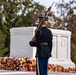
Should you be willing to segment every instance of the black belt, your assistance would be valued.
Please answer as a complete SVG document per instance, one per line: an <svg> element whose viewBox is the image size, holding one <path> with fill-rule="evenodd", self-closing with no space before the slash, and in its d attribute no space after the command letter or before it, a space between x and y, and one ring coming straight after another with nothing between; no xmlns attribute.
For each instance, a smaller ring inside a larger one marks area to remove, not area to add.
<svg viewBox="0 0 76 75"><path fill-rule="evenodd" d="M48 43L46 42L42 43L40 44L42 45L48 45Z"/></svg>

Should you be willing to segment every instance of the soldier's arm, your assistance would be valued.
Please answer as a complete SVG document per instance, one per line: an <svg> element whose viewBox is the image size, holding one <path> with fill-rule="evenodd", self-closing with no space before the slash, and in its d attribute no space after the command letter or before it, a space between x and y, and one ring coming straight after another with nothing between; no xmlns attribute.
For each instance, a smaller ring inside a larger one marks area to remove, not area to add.
<svg viewBox="0 0 76 75"><path fill-rule="evenodd" d="M35 35L36 36L33 36L32 40L29 42L30 46L40 47L40 31L37 31Z"/></svg>

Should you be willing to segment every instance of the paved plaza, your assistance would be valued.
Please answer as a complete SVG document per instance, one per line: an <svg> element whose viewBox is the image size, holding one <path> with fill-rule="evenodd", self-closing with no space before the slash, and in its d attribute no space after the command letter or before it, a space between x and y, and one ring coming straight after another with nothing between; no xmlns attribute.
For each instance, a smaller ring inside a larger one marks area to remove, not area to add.
<svg viewBox="0 0 76 75"><path fill-rule="evenodd" d="M28 72L16 71L10 71L4 70L0 70L0 75L36 75L36 73L34 72ZM76 73L68 73L56 72L51 72L47 74L50 75L76 75Z"/></svg>

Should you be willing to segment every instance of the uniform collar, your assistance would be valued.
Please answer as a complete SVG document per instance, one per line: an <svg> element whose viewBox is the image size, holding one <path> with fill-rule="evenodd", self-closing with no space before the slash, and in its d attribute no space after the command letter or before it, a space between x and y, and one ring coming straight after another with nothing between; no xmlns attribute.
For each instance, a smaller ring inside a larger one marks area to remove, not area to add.
<svg viewBox="0 0 76 75"><path fill-rule="evenodd" d="M42 25L41 27L46 27L46 25Z"/></svg>

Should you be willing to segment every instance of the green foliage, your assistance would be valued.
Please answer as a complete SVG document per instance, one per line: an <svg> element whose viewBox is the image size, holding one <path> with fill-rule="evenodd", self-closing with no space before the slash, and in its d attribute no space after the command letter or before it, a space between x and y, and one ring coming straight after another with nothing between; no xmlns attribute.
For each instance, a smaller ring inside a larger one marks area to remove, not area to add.
<svg viewBox="0 0 76 75"><path fill-rule="evenodd" d="M10 45L10 28L15 27L20 27L31 26L35 25L36 21L36 20L39 15L38 13L44 10L43 8L44 7L40 5L32 0L23 0L25 1L19 0L0 0L0 36L1 34L0 39L0 56L5 56L9 55ZM41 10L41 11L38 10L42 9Z"/></svg>
<svg viewBox="0 0 76 75"><path fill-rule="evenodd" d="M7 51L8 53L8 48L5 48L5 35L2 34L1 29L0 32L0 57L1 57L5 56L3 55L8 56Z"/></svg>
<svg viewBox="0 0 76 75"><path fill-rule="evenodd" d="M4 43L5 39L3 34L2 34L0 30L0 40L1 38L0 43L0 51L4 46L5 44Z"/></svg>

